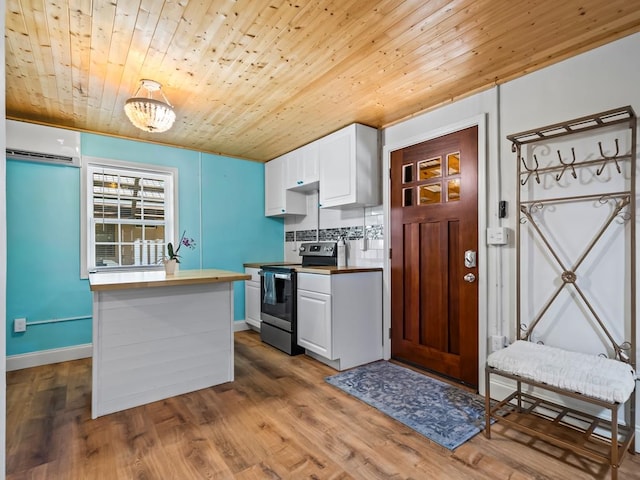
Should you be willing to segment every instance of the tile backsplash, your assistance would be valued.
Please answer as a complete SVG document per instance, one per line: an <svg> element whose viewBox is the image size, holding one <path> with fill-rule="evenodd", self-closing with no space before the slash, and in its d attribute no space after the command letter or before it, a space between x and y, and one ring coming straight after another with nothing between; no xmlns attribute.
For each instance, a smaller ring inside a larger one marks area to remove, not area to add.
<svg viewBox="0 0 640 480"><path fill-rule="evenodd" d="M382 206L362 208L338 209L317 209L318 198L317 192L307 195L307 215L301 215L285 218L285 261L296 262L301 261L298 251L300 242L327 241L337 241L341 236L345 236L347 240L347 264L357 266L383 266L384 259L383 248L383 223Z"/></svg>

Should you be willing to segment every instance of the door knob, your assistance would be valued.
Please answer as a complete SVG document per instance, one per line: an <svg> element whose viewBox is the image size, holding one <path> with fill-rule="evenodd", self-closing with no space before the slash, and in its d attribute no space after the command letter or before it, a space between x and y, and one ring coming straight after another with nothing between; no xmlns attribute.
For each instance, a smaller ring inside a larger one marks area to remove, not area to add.
<svg viewBox="0 0 640 480"><path fill-rule="evenodd" d="M472 273L468 273L463 277L466 282L472 283L474 282L476 278L474 274Z"/></svg>

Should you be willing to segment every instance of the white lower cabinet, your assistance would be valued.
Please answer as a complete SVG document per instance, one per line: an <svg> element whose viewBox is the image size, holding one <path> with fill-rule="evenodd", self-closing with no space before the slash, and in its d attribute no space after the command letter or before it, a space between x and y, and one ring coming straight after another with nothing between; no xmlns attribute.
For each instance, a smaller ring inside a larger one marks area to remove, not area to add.
<svg viewBox="0 0 640 480"><path fill-rule="evenodd" d="M333 360L331 335L332 331L331 318L331 295L310 291L302 290L298 290L297 304L298 306L298 312L303 312L303 320L298 319L298 345L306 349Z"/></svg>
<svg viewBox="0 0 640 480"><path fill-rule="evenodd" d="M260 314L261 298L261 288L259 272L259 268L251 268L247 267L245 270L245 274L251 275L251 280L245 280L245 320L248 325L254 329L260 330L261 322Z"/></svg>
<svg viewBox="0 0 640 480"><path fill-rule="evenodd" d="M382 338L382 275L380 271L333 274L328 275L322 274L299 273L297 292L297 320L298 344L305 349L308 355L338 370L343 370L381 359L383 355Z"/></svg>

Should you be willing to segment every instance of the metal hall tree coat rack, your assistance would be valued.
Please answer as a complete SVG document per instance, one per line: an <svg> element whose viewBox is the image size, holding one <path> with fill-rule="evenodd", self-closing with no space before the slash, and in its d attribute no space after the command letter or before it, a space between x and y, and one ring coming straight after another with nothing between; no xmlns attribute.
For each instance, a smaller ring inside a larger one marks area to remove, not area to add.
<svg viewBox="0 0 640 480"><path fill-rule="evenodd" d="M517 157L517 210L521 216L516 229L516 342L489 355L485 371L487 438L491 435L491 419L607 465L614 480L625 452L635 450L636 278L636 148L637 122L633 108L627 106L507 136ZM503 400L492 405L490 401L490 382L492 374L514 381L515 390ZM623 276L616 281L624 286L609 296L595 285L606 281L596 277L599 268ZM552 215L576 211L582 214L558 222ZM572 437L562 433L564 426L581 433ZM586 360L596 365L585 374L582 367ZM550 422L530 422L531 413ZM602 385L599 378L610 378L613 383ZM574 403L587 407L574 407Z"/></svg>

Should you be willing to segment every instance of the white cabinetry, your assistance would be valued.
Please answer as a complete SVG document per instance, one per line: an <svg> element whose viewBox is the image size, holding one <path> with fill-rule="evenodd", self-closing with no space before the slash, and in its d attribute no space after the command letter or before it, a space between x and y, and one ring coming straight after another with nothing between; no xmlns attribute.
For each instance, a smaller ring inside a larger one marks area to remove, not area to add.
<svg viewBox="0 0 640 480"><path fill-rule="evenodd" d="M300 274L298 278L303 277L302 289L298 285L297 296L298 320L298 342L299 346L316 353L328 359L333 359L332 342L331 284L329 276L319 275ZM303 318L300 322L300 312L304 313Z"/></svg>
<svg viewBox="0 0 640 480"><path fill-rule="evenodd" d="M297 295L298 344L305 349L307 354L338 370L343 370L381 359L383 354L382 341L382 276L380 271L369 272L347 273L326 275L322 274L299 273L297 278L298 282Z"/></svg>
<svg viewBox="0 0 640 480"><path fill-rule="evenodd" d="M265 216L282 216L290 214L299 215L306 215L306 196L302 193L285 189L286 171L287 160L286 155L272 160L265 164Z"/></svg>
<svg viewBox="0 0 640 480"><path fill-rule="evenodd" d="M374 128L359 124L352 124L319 140L319 202L321 207L356 206L372 206L380 204L380 164L378 150L378 131Z"/></svg>
<svg viewBox="0 0 640 480"><path fill-rule="evenodd" d="M245 320L248 325L254 329L260 330L261 322L260 312L261 300L261 288L259 272L259 268L251 268L247 267L245 270L245 274L251 275L251 280L245 280Z"/></svg>
<svg viewBox="0 0 640 480"><path fill-rule="evenodd" d="M306 201L305 192L318 189L320 207L373 206L381 204L380 187L380 160L378 150L378 131L374 128L359 124L353 124L338 131L270 161L265 164L265 216L306 215Z"/></svg>
<svg viewBox="0 0 640 480"><path fill-rule="evenodd" d="M286 173L285 188L300 191L308 191L317 189L319 176L318 165L318 159L319 147L318 142L313 142L295 150L285 155L286 159Z"/></svg>

